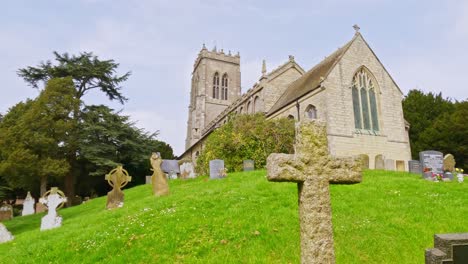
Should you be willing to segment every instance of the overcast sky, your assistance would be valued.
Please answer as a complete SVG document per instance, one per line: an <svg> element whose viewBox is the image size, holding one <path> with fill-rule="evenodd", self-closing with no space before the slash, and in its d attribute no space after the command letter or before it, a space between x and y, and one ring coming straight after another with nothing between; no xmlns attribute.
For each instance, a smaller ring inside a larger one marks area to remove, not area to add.
<svg viewBox="0 0 468 264"><path fill-rule="evenodd" d="M260 76L262 59L266 59L268 71L286 61L289 55L294 55L298 63L307 70L351 39L354 33L352 26L357 23L363 35L404 93L415 88L427 91L442 92L443 96L463 100L468 97L468 1L454 1L337 0L327 1L266 1L221 0L213 1L85 0L28 0L3 1L0 13L0 113L4 113L12 106L20 101L37 96L38 92L29 86L15 74L18 68L37 65L39 62L53 58L52 51L75 53L91 51L103 59L113 59L120 64L120 72L132 71L132 75L123 86L123 94L130 99L125 105L112 102L98 92L90 92L83 98L86 104L105 104L130 116L140 127L152 132L160 130L159 139L168 142L174 149L177 156L184 151L188 111L191 72L195 58L203 43L210 49L214 46L235 52L239 51L241 56L242 90L246 92Z"/></svg>

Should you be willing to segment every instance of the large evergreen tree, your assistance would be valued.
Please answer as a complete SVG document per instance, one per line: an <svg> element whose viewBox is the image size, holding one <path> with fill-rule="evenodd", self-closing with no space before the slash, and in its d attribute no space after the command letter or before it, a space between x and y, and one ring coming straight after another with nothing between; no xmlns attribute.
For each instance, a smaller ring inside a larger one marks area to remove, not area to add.
<svg viewBox="0 0 468 264"><path fill-rule="evenodd" d="M27 67L18 70L18 75L33 87L39 88L39 82L46 82L52 78L71 77L74 84L74 95L76 99L81 100L84 95L89 91L95 89L99 89L111 100L117 100L122 103L127 99L122 95L120 86L130 75L130 71L120 76L116 74L119 64L111 60L101 60L96 56L88 52L81 53L77 56L73 55L71 57L68 53L60 54L54 51L55 60L58 64L54 65L51 61L42 62L36 67ZM68 161L72 169L65 177L65 193L69 196L74 198L75 190L75 173L78 169L77 158L76 154L78 149L78 131L69 131L68 149L69 151L67 155ZM80 106L76 106L73 113L76 122L78 122L81 112Z"/></svg>
<svg viewBox="0 0 468 264"><path fill-rule="evenodd" d="M33 189L36 183L40 182L40 193L42 194L46 191L47 183L50 177L59 178L69 173L70 169L66 156L69 151L68 138L70 132L75 130L77 125L72 112L80 102L75 98L72 78L57 78L49 80L45 88L40 94L36 100L18 104L9 111L0 125L0 149L1 153L0 166L0 173L9 185L16 188Z"/></svg>

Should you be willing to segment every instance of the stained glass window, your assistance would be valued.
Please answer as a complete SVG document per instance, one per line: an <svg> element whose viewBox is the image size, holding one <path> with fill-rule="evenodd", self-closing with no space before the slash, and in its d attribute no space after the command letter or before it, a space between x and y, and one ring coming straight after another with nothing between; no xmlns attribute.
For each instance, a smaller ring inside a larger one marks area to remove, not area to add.
<svg viewBox="0 0 468 264"><path fill-rule="evenodd" d="M377 131L379 130L378 119L377 109L376 98L374 89L370 89L369 92L369 98L371 111L372 123L373 130Z"/></svg>
<svg viewBox="0 0 468 264"><path fill-rule="evenodd" d="M378 115L378 109L376 94L371 76L369 72L364 68L363 68L357 72L353 79L352 95L353 105L355 124L355 128L359 129L363 129L377 131L379 130Z"/></svg>
<svg viewBox="0 0 468 264"><path fill-rule="evenodd" d="M362 128L361 121L361 112L360 107L358 90L357 90L356 86L353 86L352 90L353 108L354 110L355 128L360 129Z"/></svg>

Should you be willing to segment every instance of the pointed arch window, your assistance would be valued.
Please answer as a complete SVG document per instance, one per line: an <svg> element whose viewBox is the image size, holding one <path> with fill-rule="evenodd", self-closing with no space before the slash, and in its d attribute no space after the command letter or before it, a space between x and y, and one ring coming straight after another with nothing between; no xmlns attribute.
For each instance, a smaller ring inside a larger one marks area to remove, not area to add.
<svg viewBox="0 0 468 264"><path fill-rule="evenodd" d="M226 74L224 74L222 78L221 87L221 99L224 100L228 100L228 75Z"/></svg>
<svg viewBox="0 0 468 264"><path fill-rule="evenodd" d="M308 105L306 109L305 114L306 118L311 119L317 119L317 111L315 106L313 105Z"/></svg>
<svg viewBox="0 0 468 264"><path fill-rule="evenodd" d="M213 78L213 98L218 99L219 99L219 74L217 73L216 72Z"/></svg>
<svg viewBox="0 0 468 264"><path fill-rule="evenodd" d="M378 112L378 108L376 94L373 80L370 73L363 67L356 73L353 79L352 91L352 95L354 118L355 128L375 131L379 131Z"/></svg>

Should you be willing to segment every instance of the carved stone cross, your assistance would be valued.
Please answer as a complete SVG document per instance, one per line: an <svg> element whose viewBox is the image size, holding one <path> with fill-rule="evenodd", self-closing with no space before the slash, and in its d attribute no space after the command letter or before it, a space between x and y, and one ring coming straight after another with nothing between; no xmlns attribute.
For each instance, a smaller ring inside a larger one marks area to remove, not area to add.
<svg viewBox="0 0 468 264"><path fill-rule="evenodd" d="M301 263L335 263L330 197L329 184L344 184L357 183L361 181L361 166L359 160L355 158L334 158L329 155L326 128L325 124L316 120L306 120L296 124L296 133L295 154L271 154L267 160L267 177L269 181L288 182L296 182L298 186L298 196L301 242Z"/></svg>
<svg viewBox="0 0 468 264"><path fill-rule="evenodd" d="M107 180L109 184L113 188L107 195L107 203L106 208L111 209L121 207L123 206L124 198L124 193L120 190L125 186L131 181L132 177L128 175L128 173L120 164L117 168L113 169L110 173L105 176L105 180Z"/></svg>
<svg viewBox="0 0 468 264"><path fill-rule="evenodd" d="M44 194L44 196L39 199L39 203L40 203L48 207L48 213L42 218L41 223L41 230L53 229L61 226L62 222L62 217L57 214L57 209L60 209L67 201L67 197L65 197L64 193L56 187L51 187L51 189Z"/></svg>

